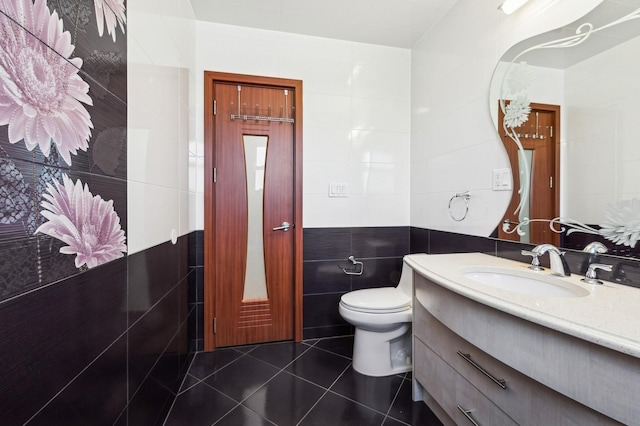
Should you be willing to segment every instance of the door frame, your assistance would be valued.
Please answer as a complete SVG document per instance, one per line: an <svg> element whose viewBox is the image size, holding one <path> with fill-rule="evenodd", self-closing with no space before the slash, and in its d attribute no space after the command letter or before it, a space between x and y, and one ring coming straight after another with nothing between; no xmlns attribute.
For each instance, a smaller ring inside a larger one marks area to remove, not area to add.
<svg viewBox="0 0 640 426"><path fill-rule="evenodd" d="M216 289L214 263L215 249L215 187L213 183L213 170L215 162L215 151L214 141L215 129L213 93L215 83L228 83L240 85L254 85L293 90L295 107L294 116L294 195L294 226L292 230L294 237L293 310L294 338L296 342L302 341L303 335L303 237L302 212L302 166L303 162L302 151L302 81L298 80L208 71L204 71L204 228L204 351L212 351L215 347L215 342L213 318L215 318L215 299Z"/></svg>

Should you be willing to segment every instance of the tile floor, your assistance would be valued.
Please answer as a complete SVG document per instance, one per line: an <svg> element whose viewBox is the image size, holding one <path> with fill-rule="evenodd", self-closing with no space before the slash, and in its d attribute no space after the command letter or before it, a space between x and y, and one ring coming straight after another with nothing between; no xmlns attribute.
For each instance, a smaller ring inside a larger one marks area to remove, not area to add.
<svg viewBox="0 0 640 426"><path fill-rule="evenodd" d="M364 376L354 371L351 365L353 336L305 341L301 343L285 342L220 349L210 353L199 353L195 357L178 396L165 422L165 426L186 425L192 426L209 425L276 425L280 426L299 425L367 425L442 425L424 403L411 401L411 373L387 377L375 378Z"/></svg>

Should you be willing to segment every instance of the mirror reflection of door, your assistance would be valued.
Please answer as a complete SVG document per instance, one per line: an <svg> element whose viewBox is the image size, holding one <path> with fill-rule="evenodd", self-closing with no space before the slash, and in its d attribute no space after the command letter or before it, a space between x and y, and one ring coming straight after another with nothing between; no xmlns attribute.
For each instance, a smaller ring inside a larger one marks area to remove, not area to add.
<svg viewBox="0 0 640 426"><path fill-rule="evenodd" d="M532 222L522 228L526 235L519 236L517 232L509 233L503 231L502 225L505 221L509 221L512 230L520 221L519 217L533 219L545 219L549 220L559 216L559 175L560 153L559 147L560 107L555 105L538 104L532 103L529 119L520 126L514 129L525 151L523 156L519 155L517 146L513 140L501 130L501 138L506 150L511 165L513 180L513 195L506 212L498 229L499 238L534 244L549 243L556 245L560 245L560 235L551 230L548 222ZM522 161L527 161L531 175L528 197L525 201L521 215L515 212L520 200L520 195L518 191L524 170ZM504 114L499 107L499 129L503 129Z"/></svg>

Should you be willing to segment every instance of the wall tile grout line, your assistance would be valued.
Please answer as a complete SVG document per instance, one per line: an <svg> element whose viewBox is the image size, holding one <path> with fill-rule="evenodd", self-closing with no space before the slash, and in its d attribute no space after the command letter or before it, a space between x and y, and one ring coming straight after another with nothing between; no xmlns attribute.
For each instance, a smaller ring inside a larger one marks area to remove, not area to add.
<svg viewBox="0 0 640 426"><path fill-rule="evenodd" d="M79 372L64 386L46 403L31 416L24 424L25 426L29 423L65 390L99 359L124 336L127 334L127 330L119 336L100 353Z"/></svg>

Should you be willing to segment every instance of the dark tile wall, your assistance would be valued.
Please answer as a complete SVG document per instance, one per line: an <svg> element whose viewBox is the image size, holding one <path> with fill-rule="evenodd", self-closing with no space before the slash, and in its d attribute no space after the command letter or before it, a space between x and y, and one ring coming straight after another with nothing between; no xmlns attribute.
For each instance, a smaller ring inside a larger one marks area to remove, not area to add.
<svg viewBox="0 0 640 426"><path fill-rule="evenodd" d="M53 284L0 303L0 322L2 329L0 347L3 363L0 373L0 416L3 424L20 425L33 418L34 424L43 424L47 414L50 421L70 419L69 424L74 424L73 419L87 419L86 415L99 413L112 423L126 406L127 400L126 378L127 374L126 343L127 317L127 261L123 258ZM96 396L110 392L103 405L98 398L92 403L82 399L89 398L95 389ZM98 381L103 381L101 390L96 389ZM96 365L102 365L105 371L98 371ZM107 380L101 380L106 372L110 374ZM89 387L82 389L82 383L88 383Z"/></svg>
<svg viewBox="0 0 640 426"><path fill-rule="evenodd" d="M8 425L49 425L53 424L76 425L100 424L143 425L160 424L171 406L190 361L188 318L195 308L189 305L188 285L196 270L188 268L189 236L182 236L175 245L168 242L97 267L57 282L0 302L0 321L2 332L0 343L3 364L0 372L0 423Z"/></svg>
<svg viewBox="0 0 640 426"><path fill-rule="evenodd" d="M204 326L204 231L200 230L189 234L189 258L188 263L190 271L189 276L189 292L188 301L190 314L189 321L189 344L192 352L198 352L203 350L204 344L203 328Z"/></svg>
<svg viewBox="0 0 640 426"><path fill-rule="evenodd" d="M341 318L338 312L338 305L342 294L353 290L386 286L394 286L398 283L402 266L402 257L409 252L409 227L357 227L352 228L304 228L303 283L303 335L305 339L312 338L352 334L353 328ZM346 275L341 268L348 269L352 267L348 259L352 254L357 261L363 262L364 269L362 275Z"/></svg>
<svg viewBox="0 0 640 426"><path fill-rule="evenodd" d="M176 395L192 355L189 350L189 317L194 307L189 305L189 283L196 271L188 267L190 243L190 235L180 237L175 245L168 242L129 256L129 292L128 305L129 317L128 340L128 381L129 403L127 409L128 425L152 425L163 420Z"/></svg>

